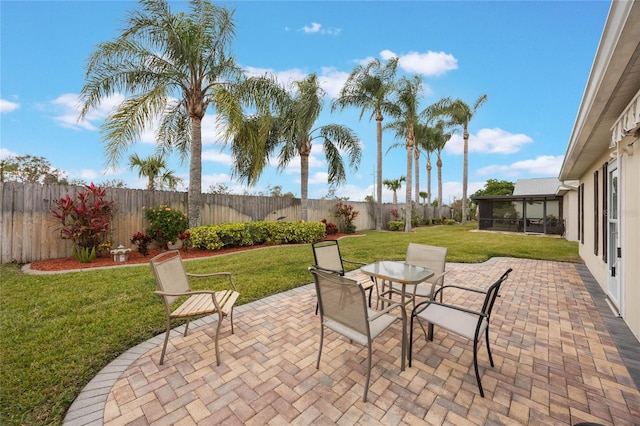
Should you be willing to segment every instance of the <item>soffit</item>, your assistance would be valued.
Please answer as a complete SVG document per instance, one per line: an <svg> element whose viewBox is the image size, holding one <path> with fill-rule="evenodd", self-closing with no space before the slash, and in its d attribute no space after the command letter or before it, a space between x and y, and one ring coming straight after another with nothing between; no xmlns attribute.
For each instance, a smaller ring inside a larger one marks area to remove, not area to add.
<svg viewBox="0 0 640 426"><path fill-rule="evenodd" d="M579 179L602 155L608 151L611 138L611 128L640 88L640 2L613 1L611 8L577 116L559 177L560 180Z"/></svg>

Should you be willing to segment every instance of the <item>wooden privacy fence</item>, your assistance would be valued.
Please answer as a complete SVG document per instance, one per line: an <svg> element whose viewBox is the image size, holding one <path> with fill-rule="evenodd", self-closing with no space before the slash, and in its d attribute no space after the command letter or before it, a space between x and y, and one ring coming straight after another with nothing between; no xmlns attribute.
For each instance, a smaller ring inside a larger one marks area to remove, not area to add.
<svg viewBox="0 0 640 426"><path fill-rule="evenodd" d="M72 256L72 241L61 239L59 224L51 212L57 200L68 195L74 197L86 188L77 186L26 184L14 182L0 183L0 196L2 203L0 218L1 239L0 244L0 263L16 262L21 264L38 260ZM218 224L230 222L265 221L285 220L292 221L300 220L301 215L300 198L233 195L202 194L201 224ZM155 191L121 188L107 188L107 199L115 202L116 211L112 223L111 239L113 247L120 245L132 247L130 240L134 233L145 230L148 226L143 207L166 205L184 212L188 212L186 192ZM340 219L335 217L336 200L308 200L308 221L319 221L323 219L338 224ZM354 222L358 230L375 229L374 205L367 202L347 201L360 213ZM424 217L451 217L450 208L444 207L439 209L428 206L416 206ZM392 219L391 210L395 208L400 211L405 205L383 204L383 224Z"/></svg>

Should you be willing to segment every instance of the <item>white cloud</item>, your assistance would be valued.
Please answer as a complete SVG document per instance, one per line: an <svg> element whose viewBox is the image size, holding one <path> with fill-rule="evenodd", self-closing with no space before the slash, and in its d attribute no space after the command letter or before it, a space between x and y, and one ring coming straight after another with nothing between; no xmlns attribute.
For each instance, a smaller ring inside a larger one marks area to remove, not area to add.
<svg viewBox="0 0 640 426"><path fill-rule="evenodd" d="M337 71L334 67L323 67L321 75L319 77L320 85L330 98L334 99L338 97L341 89L351 73L341 71Z"/></svg>
<svg viewBox="0 0 640 426"><path fill-rule="evenodd" d="M211 150L203 150L202 155L202 160L225 165L229 166L233 164L233 160L232 156L226 153L222 152L218 149Z"/></svg>
<svg viewBox="0 0 640 426"><path fill-rule="evenodd" d="M306 79L309 75L309 73L301 69L296 68L287 70L277 71L267 68L245 67L244 70L245 76L254 77L268 75L273 75L279 84L289 90L293 90L292 83ZM320 74L318 75L320 87L326 92L329 97L336 98L349 76L348 72L339 71L334 67L323 67Z"/></svg>
<svg viewBox="0 0 640 426"><path fill-rule="evenodd" d="M314 22L309 26L305 26L302 28L303 32L308 33L316 33L320 32L322 25Z"/></svg>
<svg viewBox="0 0 640 426"><path fill-rule="evenodd" d="M362 66L366 66L367 65L371 62L375 60L375 58L371 56L365 58L364 59L356 60L355 63ZM385 52L391 52L389 51L382 51ZM388 61L388 58L384 58L387 59Z"/></svg>
<svg viewBox="0 0 640 426"><path fill-rule="evenodd" d="M79 177L87 181L92 181L96 179L96 178L100 176L100 174L94 170L90 169L81 169L77 174Z"/></svg>
<svg viewBox="0 0 640 426"><path fill-rule="evenodd" d="M5 113L12 112L20 108L20 104L14 102L8 101L4 99L0 99L0 113Z"/></svg>
<svg viewBox="0 0 640 426"><path fill-rule="evenodd" d="M223 139L224 129L221 125L218 124L217 118L217 114L213 114L209 113L203 119L201 125L202 138L202 142L203 146L210 145L214 145L221 144Z"/></svg>
<svg viewBox="0 0 640 426"><path fill-rule="evenodd" d="M341 32L341 29L333 28L329 28L323 27L321 23L312 22L311 25L304 26L300 29L305 33L310 34L316 34L339 36Z"/></svg>
<svg viewBox="0 0 640 426"><path fill-rule="evenodd" d="M68 93L62 95L50 102L50 106L54 109L54 119L63 127L75 129L84 129L94 131L98 129L98 125L94 124L95 121L101 121L115 108L124 100L124 96L118 93L103 99L99 106L86 115L84 120L78 121L81 109L81 101L78 94Z"/></svg>
<svg viewBox="0 0 640 426"><path fill-rule="evenodd" d="M324 184L326 185L328 181L328 173L326 172L317 172L313 173L310 173L308 183L309 185L316 184Z"/></svg>
<svg viewBox="0 0 640 426"><path fill-rule="evenodd" d="M5 159L19 156L19 154L9 150L5 148L0 148L0 159Z"/></svg>
<svg viewBox="0 0 640 426"><path fill-rule="evenodd" d="M523 145L533 142L533 139L524 134L513 134L499 128L481 129L476 135L470 134L468 145L469 152L487 153L496 154L511 154L520 151ZM445 147L446 152L452 154L463 154L464 148L463 137L459 134L454 134Z"/></svg>
<svg viewBox="0 0 640 426"><path fill-rule="evenodd" d="M507 176L516 176L524 174L534 174L544 176L556 176L558 175L564 159L564 156L556 156L542 155L544 156L539 156L534 159L524 160L515 162L510 165L501 166L499 165L491 165L477 170L478 175L494 175L500 173Z"/></svg>
<svg viewBox="0 0 640 426"><path fill-rule="evenodd" d="M273 75L280 84L286 88L290 88L291 84L295 81L301 80L307 77L308 73L303 70L295 68L288 70L278 71L268 68L258 68L249 66L249 67L244 68L244 72L248 77L252 77L268 75Z"/></svg>
<svg viewBox="0 0 640 426"><path fill-rule="evenodd" d="M406 72L420 74L428 76L439 76L447 72L458 68L458 61L453 55L443 52L439 52L427 51L426 53L414 52L410 52L406 54L399 55L389 50L382 50L379 55L384 59L387 60L398 56L398 66Z"/></svg>

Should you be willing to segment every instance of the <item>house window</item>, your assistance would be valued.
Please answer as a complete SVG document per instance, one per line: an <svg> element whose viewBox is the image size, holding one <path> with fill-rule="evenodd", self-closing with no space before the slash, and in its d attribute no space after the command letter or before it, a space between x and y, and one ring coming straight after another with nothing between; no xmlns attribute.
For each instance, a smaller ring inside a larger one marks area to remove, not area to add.
<svg viewBox="0 0 640 426"><path fill-rule="evenodd" d="M579 185L578 196L578 238L582 245L584 242L584 185L583 183Z"/></svg>
<svg viewBox="0 0 640 426"><path fill-rule="evenodd" d="M602 205L603 203L602 212L602 244L603 248L602 253L602 258L603 262L607 263L607 256L608 252L607 247L607 241L608 237L607 233L608 225L608 187L607 183L608 175L608 163L604 163L602 167Z"/></svg>
<svg viewBox="0 0 640 426"><path fill-rule="evenodd" d="M594 201L593 199L594 215L593 219L594 227L594 239L593 243L594 251L594 255L598 256L599 238L598 239L599 228L598 199L598 186L599 182L598 177L598 173L597 169L594 173L593 186L594 184Z"/></svg>
<svg viewBox="0 0 640 426"><path fill-rule="evenodd" d="M560 200L546 200L545 217L545 234L555 234L562 235L563 228L563 224L561 220L560 209Z"/></svg>

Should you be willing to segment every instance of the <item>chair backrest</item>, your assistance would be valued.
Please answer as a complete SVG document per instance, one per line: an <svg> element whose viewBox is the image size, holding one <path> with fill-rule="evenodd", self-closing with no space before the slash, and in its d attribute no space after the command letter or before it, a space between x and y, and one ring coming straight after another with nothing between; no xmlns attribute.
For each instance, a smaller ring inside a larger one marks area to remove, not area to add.
<svg viewBox="0 0 640 426"><path fill-rule="evenodd" d="M437 278L445 271L447 248L414 243L410 243L408 247L405 262L412 265L421 266L430 269L434 272L433 279ZM431 282L432 278L426 281Z"/></svg>
<svg viewBox="0 0 640 426"><path fill-rule="evenodd" d="M344 268L338 242L337 240L329 240L327 241L321 241L312 244L312 247L314 255L315 265L320 268L333 271L342 275L344 275Z"/></svg>
<svg viewBox="0 0 640 426"><path fill-rule="evenodd" d="M323 271L312 267L308 268L314 277L320 315L323 320L329 319L339 323L364 335L369 337L369 327L367 313L367 302L364 290L357 282L334 273Z"/></svg>
<svg viewBox="0 0 640 426"><path fill-rule="evenodd" d="M161 253L150 260L150 262L155 278L157 286L159 291L170 293L178 293L190 291L191 287L178 250L174 250ZM175 296L168 296L165 298L169 305L179 298Z"/></svg>
<svg viewBox="0 0 640 426"><path fill-rule="evenodd" d="M503 282L507 279L509 275L513 268L509 268L503 275L488 288L485 299L483 304L482 311L489 318L491 314L496 298L498 297L500 288Z"/></svg>

